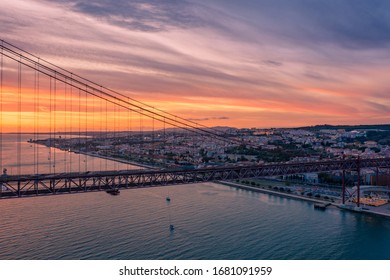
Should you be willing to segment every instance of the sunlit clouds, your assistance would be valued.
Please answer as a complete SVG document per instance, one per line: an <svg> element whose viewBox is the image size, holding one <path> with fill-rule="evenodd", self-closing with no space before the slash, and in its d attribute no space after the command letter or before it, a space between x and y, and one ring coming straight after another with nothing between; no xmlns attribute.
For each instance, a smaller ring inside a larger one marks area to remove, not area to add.
<svg viewBox="0 0 390 280"><path fill-rule="evenodd" d="M205 125L221 125L243 127L286 127L321 124L372 124L390 122L390 84L387 79L390 68L390 16L386 13L390 8L388 1L322 1L288 0L238 1L150 1L100 0L84 1L4 0L0 12L0 28L1 38L69 70L150 105L198 122ZM9 74L10 79L4 85L3 101L10 103L3 107L3 120L10 120L17 111L12 106L11 97L16 87L16 75ZM27 79L24 83L23 99L34 101L33 84ZM91 116L85 118L99 118L99 100L89 103ZM66 108L56 108L57 121L69 122L62 113ZM53 110L42 98L39 110ZM26 120L38 108L25 107ZM65 89L62 89L57 98L65 99ZM123 120L128 116L123 112ZM2 126L12 126L10 122Z"/></svg>

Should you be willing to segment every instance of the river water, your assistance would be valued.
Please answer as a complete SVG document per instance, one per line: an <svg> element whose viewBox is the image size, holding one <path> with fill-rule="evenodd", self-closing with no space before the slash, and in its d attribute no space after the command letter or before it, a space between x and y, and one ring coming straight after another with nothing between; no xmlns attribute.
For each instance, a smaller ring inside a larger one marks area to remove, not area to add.
<svg viewBox="0 0 390 280"><path fill-rule="evenodd" d="M41 134L37 135L31 134L22 134L18 140L17 134L2 134L1 137L1 152L0 168L6 168L9 175L26 174L60 173L65 172L79 172L109 170L118 170L139 169L139 167L110 160L89 156L83 154L70 152L37 144L29 143L29 139L47 139L54 136L47 134ZM56 138L62 137L65 138L77 138L78 136L56 134ZM20 153L20 159L17 158Z"/></svg>
<svg viewBox="0 0 390 280"><path fill-rule="evenodd" d="M170 186L129 190L123 190L119 196L112 196L102 192L0 200L0 259L258 259L390 259L390 223L389 219L355 213L329 208L325 211L314 210L312 203L248 191L213 183L198 184ZM170 223L176 227L174 231L169 230ZM166 201L166 196L170 196L171 202Z"/></svg>

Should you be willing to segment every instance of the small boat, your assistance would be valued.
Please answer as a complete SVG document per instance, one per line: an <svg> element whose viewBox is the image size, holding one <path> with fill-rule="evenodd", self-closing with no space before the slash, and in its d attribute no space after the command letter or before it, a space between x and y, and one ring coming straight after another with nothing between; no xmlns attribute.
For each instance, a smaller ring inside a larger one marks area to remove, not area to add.
<svg viewBox="0 0 390 280"><path fill-rule="evenodd" d="M174 226L175 225L170 224L169 229L170 227L170 231L173 231L175 229Z"/></svg>
<svg viewBox="0 0 390 280"><path fill-rule="evenodd" d="M106 193L113 195L119 195L120 194L120 190L116 188L114 189L106 190Z"/></svg>
<svg viewBox="0 0 390 280"><path fill-rule="evenodd" d="M327 206L324 204L314 204L314 209L325 210Z"/></svg>
<svg viewBox="0 0 390 280"><path fill-rule="evenodd" d="M166 199L167 202L170 202L171 200L169 196L167 196Z"/></svg>

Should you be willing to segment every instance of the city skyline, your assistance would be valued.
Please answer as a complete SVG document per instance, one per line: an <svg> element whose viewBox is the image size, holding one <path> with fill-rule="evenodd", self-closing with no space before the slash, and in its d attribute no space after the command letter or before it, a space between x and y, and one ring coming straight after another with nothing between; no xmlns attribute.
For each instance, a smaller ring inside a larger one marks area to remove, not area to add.
<svg viewBox="0 0 390 280"><path fill-rule="evenodd" d="M292 127L321 124L372 124L389 123L390 117L389 87L387 80L390 19L384 11L389 4L385 2L345 1L240 1L166 1L162 3L155 1L116 1L114 5L109 1L47 1L22 0L18 1L4 1L0 16L2 38L55 64L152 106L208 126L228 125L235 127ZM16 126L16 75L5 71L4 77L13 77L3 83L3 97L2 120L10 126ZM47 114L54 111L45 100L49 93L47 88L41 92L40 110L42 127ZM23 100L33 99L32 79L23 81ZM89 100L88 104L97 119L99 112L99 101ZM32 107L23 106L23 117L33 113ZM65 89L58 89L57 101L64 99ZM59 105L55 113L58 121L62 119Z"/></svg>

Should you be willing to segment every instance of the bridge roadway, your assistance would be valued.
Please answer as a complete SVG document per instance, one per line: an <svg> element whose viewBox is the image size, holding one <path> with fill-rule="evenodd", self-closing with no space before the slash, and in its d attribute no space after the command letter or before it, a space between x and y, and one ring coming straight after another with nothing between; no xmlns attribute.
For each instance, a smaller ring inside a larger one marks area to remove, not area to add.
<svg viewBox="0 0 390 280"><path fill-rule="evenodd" d="M130 170L75 173L42 174L28 175L4 175L0 176L0 198L14 198L30 196L52 195L70 193L100 191L118 188L139 188L155 186L162 186L178 184L187 184L223 180L231 180L249 178L317 172L326 172L340 170L359 170L363 168L390 168L390 158L377 158L373 159L355 159L335 160L300 163L292 163L270 164L247 166L222 167L204 168L189 170L178 169L170 170Z"/></svg>

